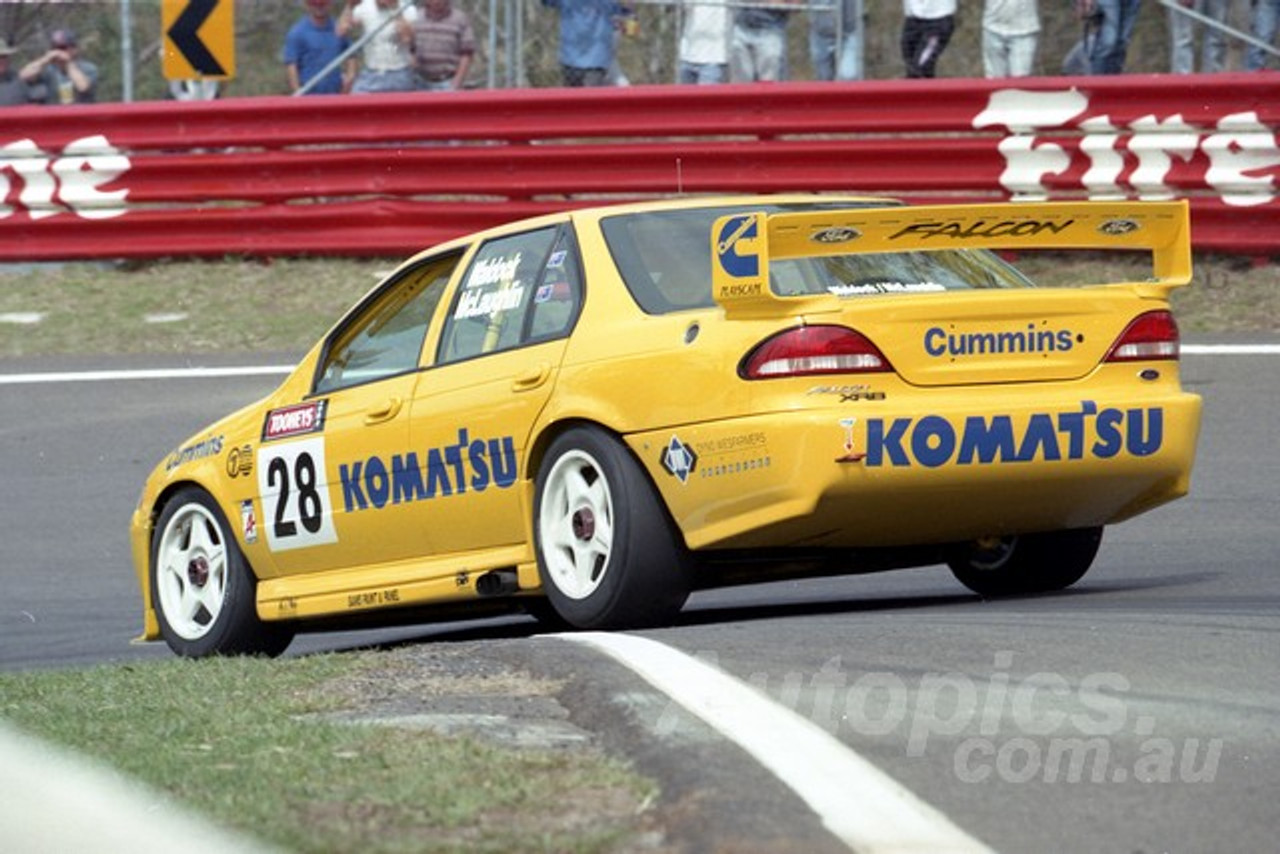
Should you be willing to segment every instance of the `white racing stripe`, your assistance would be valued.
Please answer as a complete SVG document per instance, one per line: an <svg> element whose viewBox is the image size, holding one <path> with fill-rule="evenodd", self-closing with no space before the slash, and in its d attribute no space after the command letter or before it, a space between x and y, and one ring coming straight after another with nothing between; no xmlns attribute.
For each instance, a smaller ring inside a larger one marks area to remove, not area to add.
<svg viewBox="0 0 1280 854"><path fill-rule="evenodd" d="M288 374L294 365L126 370L27 373L19 374L0 374L0 385L141 380L152 379L196 379ZM1209 344L1201 345L1183 344L1181 353L1188 355L1280 355L1280 344Z"/></svg>
<svg viewBox="0 0 1280 854"><path fill-rule="evenodd" d="M549 636L592 646L619 661L747 752L800 796L820 817L826 829L860 854L886 854L912 851L945 852L991 852L989 847L961 830L943 814L927 804L820 727L722 671L663 644L636 635L583 632Z"/></svg>

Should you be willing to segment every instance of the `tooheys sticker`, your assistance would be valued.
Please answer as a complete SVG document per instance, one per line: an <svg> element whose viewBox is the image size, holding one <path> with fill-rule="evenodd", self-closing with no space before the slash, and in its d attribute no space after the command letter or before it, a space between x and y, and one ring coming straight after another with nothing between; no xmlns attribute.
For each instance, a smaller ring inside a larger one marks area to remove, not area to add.
<svg viewBox="0 0 1280 854"><path fill-rule="evenodd" d="M288 407L270 410L265 417L262 436L263 442L318 432L323 431L327 402L326 398Z"/></svg>

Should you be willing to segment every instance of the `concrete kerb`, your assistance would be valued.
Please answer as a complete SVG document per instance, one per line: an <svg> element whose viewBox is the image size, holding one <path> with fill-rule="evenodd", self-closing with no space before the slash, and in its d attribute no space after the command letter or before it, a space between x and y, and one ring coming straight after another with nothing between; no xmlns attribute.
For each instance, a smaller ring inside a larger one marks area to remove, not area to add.
<svg viewBox="0 0 1280 854"><path fill-rule="evenodd" d="M135 854L168 854L178 848L187 854L265 854L274 850L251 838L221 828L181 806L167 796L147 788L109 768L29 737L0 721L0 792L0 849L31 854L73 851L128 852Z"/></svg>

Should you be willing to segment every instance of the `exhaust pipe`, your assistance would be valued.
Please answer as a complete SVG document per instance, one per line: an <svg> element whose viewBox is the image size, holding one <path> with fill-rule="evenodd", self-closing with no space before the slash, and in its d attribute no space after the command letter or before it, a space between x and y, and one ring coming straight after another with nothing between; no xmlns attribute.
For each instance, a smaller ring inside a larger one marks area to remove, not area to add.
<svg viewBox="0 0 1280 854"><path fill-rule="evenodd" d="M487 572L476 579L475 588L478 595L484 597L507 595L515 593L518 589L517 574L515 570L506 569Z"/></svg>

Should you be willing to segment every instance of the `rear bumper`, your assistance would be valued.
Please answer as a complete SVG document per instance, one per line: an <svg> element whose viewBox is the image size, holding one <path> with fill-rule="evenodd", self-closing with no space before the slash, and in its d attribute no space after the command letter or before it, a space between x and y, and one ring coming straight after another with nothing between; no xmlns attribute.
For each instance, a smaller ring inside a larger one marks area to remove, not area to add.
<svg viewBox="0 0 1280 854"><path fill-rule="evenodd" d="M1199 429L1202 399L1180 391L1143 396L1140 402L1082 397L1080 393L1050 395L1043 388L994 393L983 414L973 411L973 395L938 395L929 407L907 412L878 400L753 416L629 436L627 441L646 465L691 548L868 547L954 542L985 536L1104 525L1125 519L1187 494Z"/></svg>

